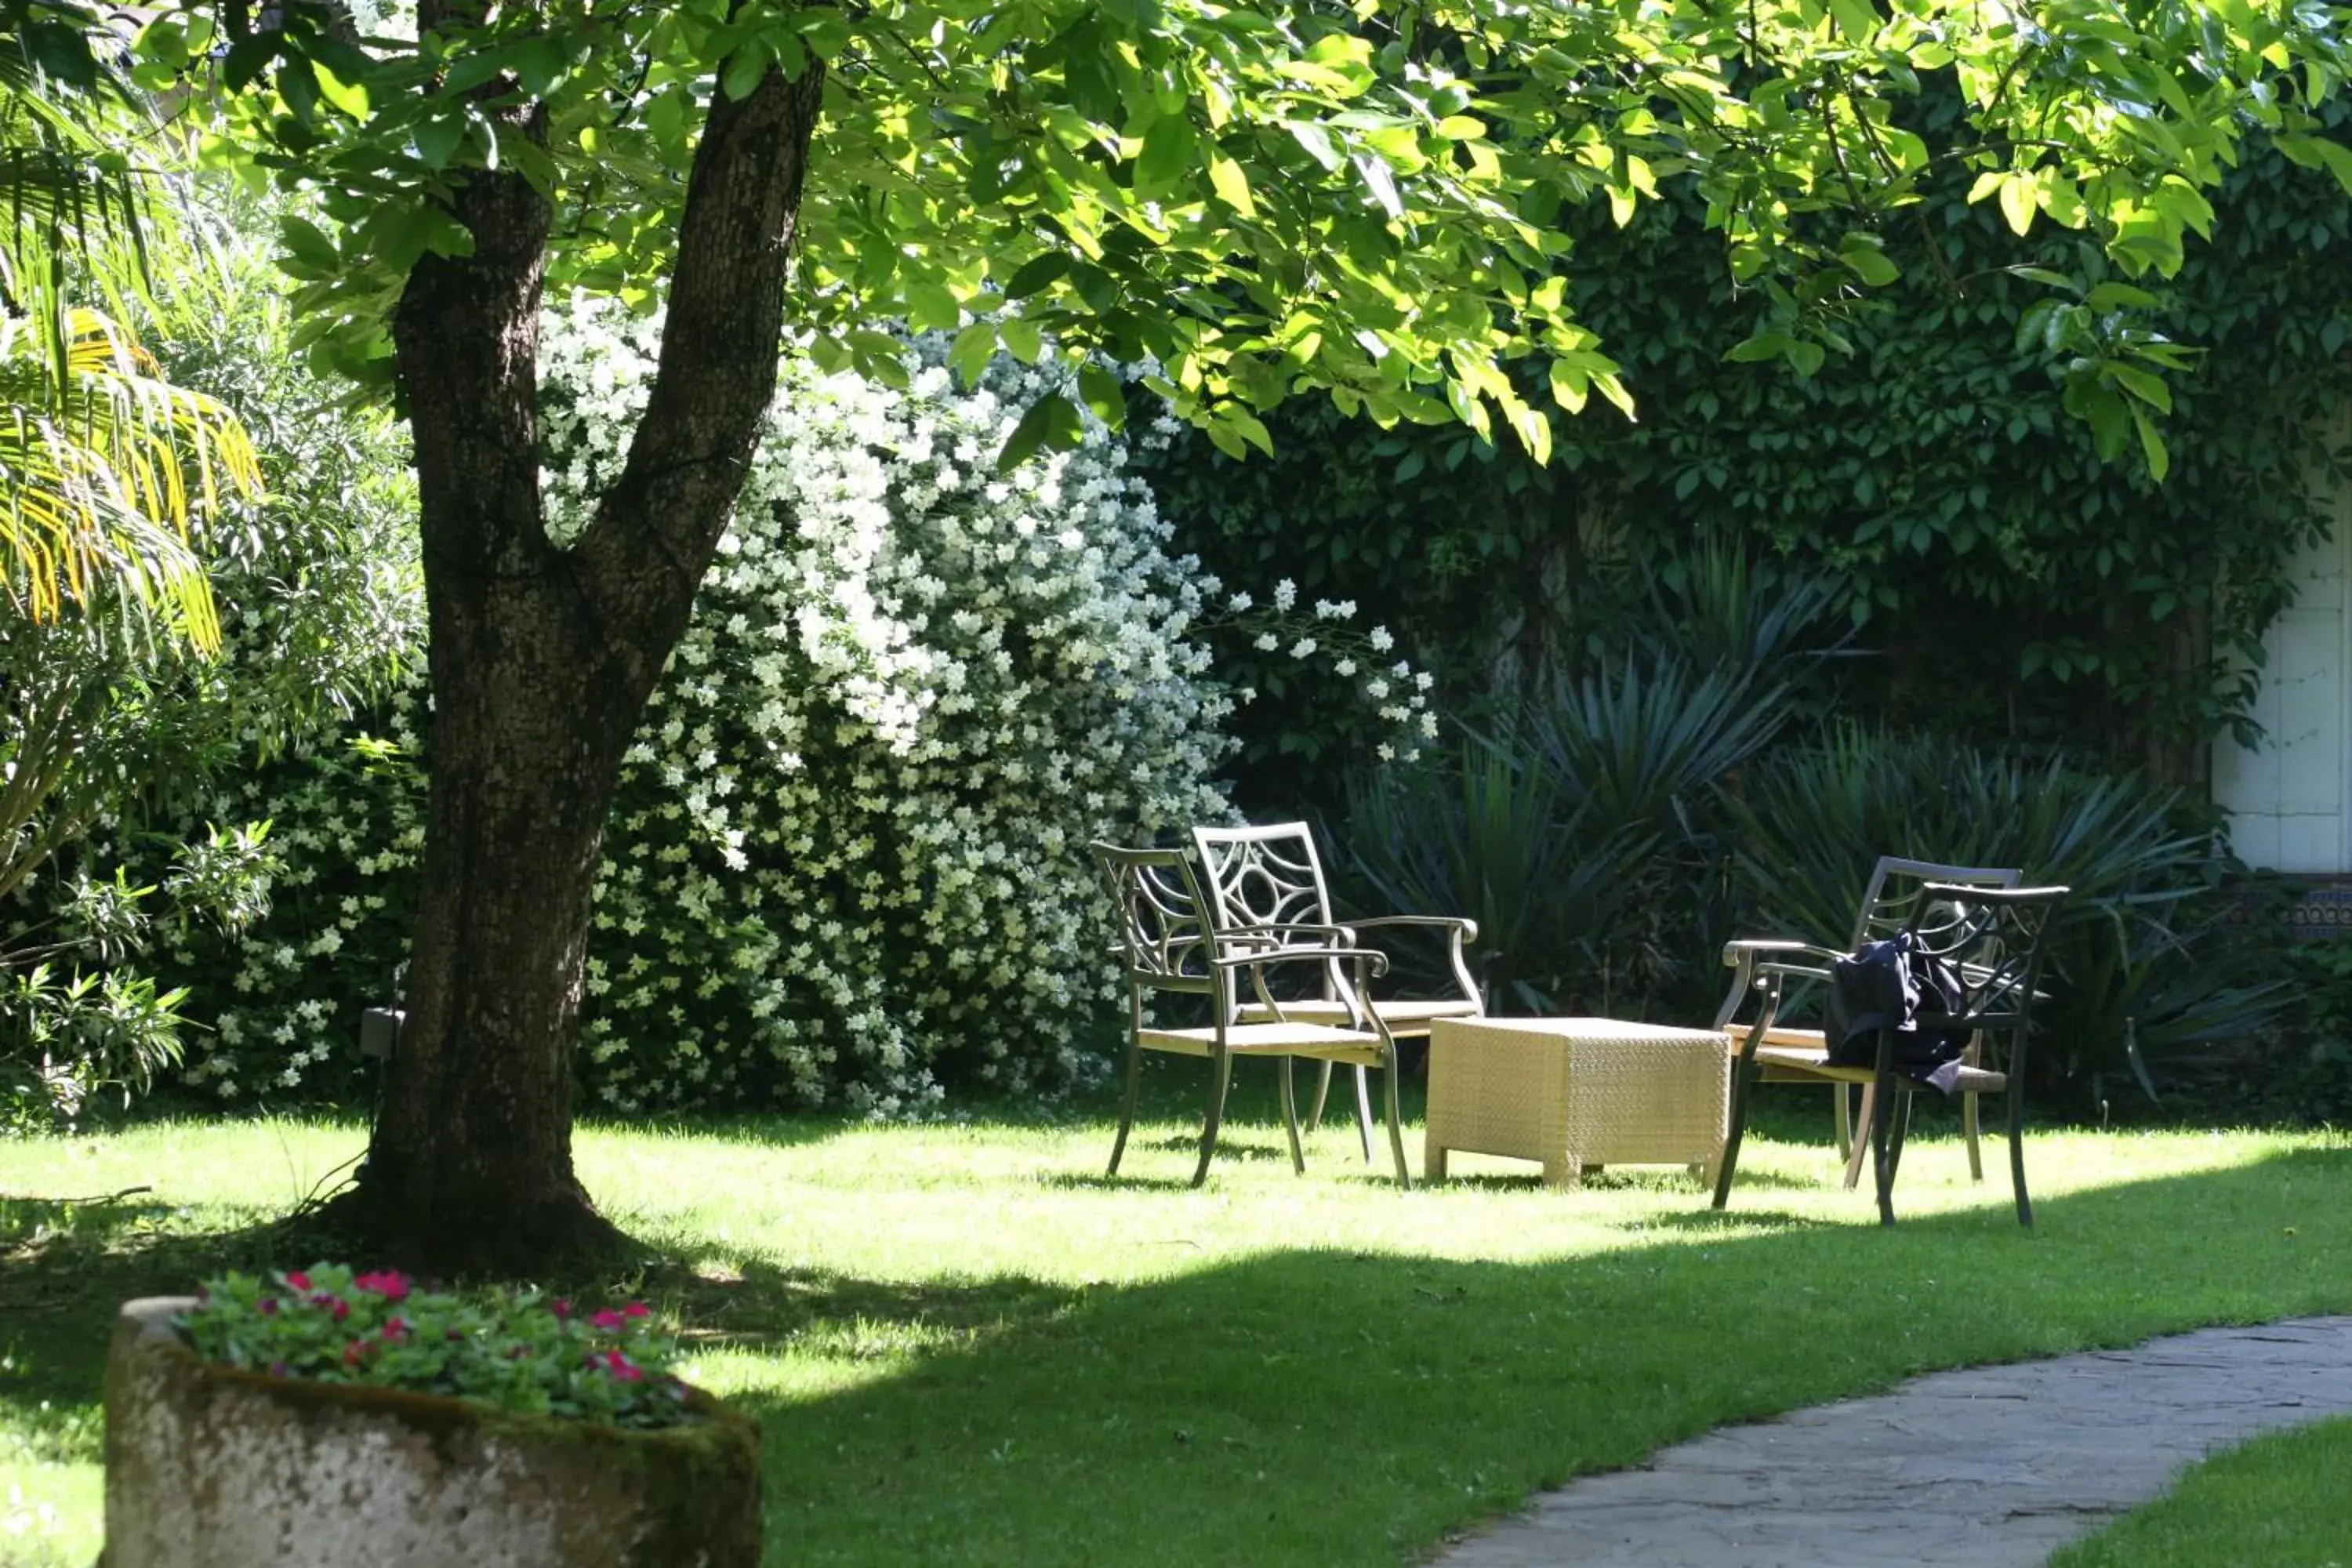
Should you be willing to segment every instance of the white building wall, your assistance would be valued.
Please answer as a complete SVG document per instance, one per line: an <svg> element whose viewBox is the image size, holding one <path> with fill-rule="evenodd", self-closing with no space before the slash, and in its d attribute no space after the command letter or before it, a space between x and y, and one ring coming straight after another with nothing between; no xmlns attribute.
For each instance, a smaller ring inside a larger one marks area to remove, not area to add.
<svg viewBox="0 0 2352 1568"><path fill-rule="evenodd" d="M2336 496L2336 526L2331 536L2308 548L2294 565L2297 596L2265 636L2266 661L2252 714L2264 731L2260 746L2249 752L2223 739L2213 747L2213 798L2233 814L2232 845L2251 865L2286 871L2339 873L2352 869L2352 799L2347 795L2352 782L2352 595L2347 595L2347 564L2352 564L2352 489Z"/></svg>

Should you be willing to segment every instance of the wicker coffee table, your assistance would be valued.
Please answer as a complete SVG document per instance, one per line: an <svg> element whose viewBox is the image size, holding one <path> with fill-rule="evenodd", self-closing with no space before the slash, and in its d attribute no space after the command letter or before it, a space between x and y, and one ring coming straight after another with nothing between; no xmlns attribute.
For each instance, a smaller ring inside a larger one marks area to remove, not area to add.
<svg viewBox="0 0 2352 1568"><path fill-rule="evenodd" d="M1599 1018L1488 1018L1437 1019L1431 1038L1424 1167L1430 1180L1444 1178L1449 1152L1472 1152L1541 1162L1547 1183L1575 1186L1584 1167L1617 1163L1681 1163L1702 1168L1710 1182L1727 1137L1730 1047L1723 1033Z"/></svg>

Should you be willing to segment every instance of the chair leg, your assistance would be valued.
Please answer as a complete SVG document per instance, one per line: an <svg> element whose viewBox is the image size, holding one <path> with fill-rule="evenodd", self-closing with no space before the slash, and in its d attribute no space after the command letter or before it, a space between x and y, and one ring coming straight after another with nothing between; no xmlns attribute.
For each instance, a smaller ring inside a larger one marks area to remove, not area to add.
<svg viewBox="0 0 2352 1568"><path fill-rule="evenodd" d="M1984 1179L1980 1145L1980 1112L1978 1094L1970 1092L1964 1094L1962 1101L1962 1119L1971 1181L1981 1184ZM1961 1058L1962 1064L1970 1068L1977 1068L1982 1065L1983 1034L1979 1032L1972 1036Z"/></svg>
<svg viewBox="0 0 2352 1568"><path fill-rule="evenodd" d="M1134 1042L1134 1035L1130 1033L1119 1124L1107 1173L1112 1176L1117 1174L1131 1127L1139 1098L1141 1050Z"/></svg>
<svg viewBox="0 0 2352 1568"><path fill-rule="evenodd" d="M1837 1153L1842 1163L1851 1163L1853 1153L1853 1119L1849 1086L1843 1083L1832 1083Z"/></svg>
<svg viewBox="0 0 2352 1568"><path fill-rule="evenodd" d="M1365 1163L1369 1164L1372 1159L1372 1118L1367 1068L1360 1064L1354 1068L1360 1135ZM1386 1071L1390 1078L1388 1095L1392 1102L1397 1090L1392 1078L1396 1070L1392 1064Z"/></svg>
<svg viewBox="0 0 2352 1568"><path fill-rule="evenodd" d="M1889 1147L1892 1141L1899 1137L1892 1104L1892 1074L1881 1072L1874 1088L1874 1107L1870 1116L1870 1136L1875 1169L1876 1192L1882 1226L1892 1226L1895 1222L1891 1199L1895 1159L1900 1150Z"/></svg>
<svg viewBox="0 0 2352 1568"><path fill-rule="evenodd" d="M2005 1094L2007 1125L2013 1190L2019 1219L2021 1226L2032 1227L2032 1213L2025 1177L2021 1136L2022 1101L2017 1084L2012 1080Z"/></svg>
<svg viewBox="0 0 2352 1568"><path fill-rule="evenodd" d="M1213 1154L1230 1081L1232 1058L1229 1053L1220 1050L1215 1057L1207 1116L1201 1140L1201 1154L1191 1185L1197 1187L1203 1184Z"/></svg>
<svg viewBox="0 0 2352 1568"><path fill-rule="evenodd" d="M1726 1207L1744 1133L1744 1125L1755 1076L1752 1068L1735 1059L1730 1068L1732 1077L1727 1136L1718 1162L1711 1206L1719 1211Z"/></svg>
<svg viewBox="0 0 2352 1568"><path fill-rule="evenodd" d="M1853 1145L1846 1156L1843 1181L1844 1188L1850 1191L1856 1188L1865 1162L1874 1145L1872 1134L1877 1121L1876 1113L1877 1097L1875 1084L1859 1086L1859 1100L1853 1131ZM1842 1099L1846 1093L1849 1086L1841 1084L1838 1089Z"/></svg>
<svg viewBox="0 0 2352 1568"><path fill-rule="evenodd" d="M1887 1109L1892 1122L1889 1140L1890 1184L1899 1174L1899 1165L1906 1143L1908 1128L1915 1104L1915 1096L1904 1086L1897 1084L1894 1089L1895 1099Z"/></svg>
<svg viewBox="0 0 2352 1568"><path fill-rule="evenodd" d="M1401 1128L1399 1081L1400 1072L1396 1051L1392 1043L1386 1052L1383 1068L1384 1097L1388 1134L1399 1184L1402 1190L1411 1190L1412 1184ZM1363 1069L1359 1067L1359 1082L1361 1086Z"/></svg>
<svg viewBox="0 0 2352 1568"><path fill-rule="evenodd" d="M1305 1170L1293 1078L1294 1058L1286 1056L1276 1059L1280 1074L1280 1100L1295 1174L1303 1174Z"/></svg>
<svg viewBox="0 0 2352 1568"><path fill-rule="evenodd" d="M1328 1059L1322 1059L1318 1064L1319 1068L1318 1083L1311 1107L1304 1124L1306 1132L1311 1133L1319 1128L1333 1073L1334 1063Z"/></svg>

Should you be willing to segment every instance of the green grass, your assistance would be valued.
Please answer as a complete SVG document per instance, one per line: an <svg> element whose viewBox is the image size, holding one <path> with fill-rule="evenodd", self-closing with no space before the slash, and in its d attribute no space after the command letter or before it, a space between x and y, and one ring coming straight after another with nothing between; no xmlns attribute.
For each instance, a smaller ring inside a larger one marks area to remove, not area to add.
<svg viewBox="0 0 2352 1568"><path fill-rule="evenodd" d="M2344 1568L2352 1563L2352 1489L2344 1479L2352 1470L2352 1417L2272 1435L2190 1468L2166 1496L2053 1557L2051 1568Z"/></svg>
<svg viewBox="0 0 2352 1568"><path fill-rule="evenodd" d="M2032 1140L2039 1226L2018 1228L2001 1180L1971 1188L1958 1145L1928 1130L1905 1158L1898 1230L1880 1231L1867 1195L1837 1189L1822 1095L1773 1094L1772 1136L1751 1136L1731 1213L1718 1217L1680 1171L1610 1171L1574 1194L1540 1189L1528 1165L1460 1156L1454 1183L1402 1194L1357 1158L1350 1128L1318 1133L1306 1178L1293 1177L1260 1084L1205 1190L1187 1191L1194 1077L1168 1062L1119 1181L1101 1177L1111 1127L1098 1115L884 1129L803 1120L583 1131L578 1162L608 1213L684 1263L652 1286L695 1345L695 1374L762 1419L772 1563L1364 1563L1409 1561L1574 1473L1624 1465L1711 1426L1885 1387L1919 1370L2128 1343L2169 1330L2352 1308L2352 1151L2326 1134L2049 1131ZM363 1141L352 1125L171 1124L76 1141L0 1143L0 1559L87 1563L97 1544L100 1377L112 1303L274 1253L266 1225ZM141 1184L155 1190L101 1205L57 1203Z"/></svg>

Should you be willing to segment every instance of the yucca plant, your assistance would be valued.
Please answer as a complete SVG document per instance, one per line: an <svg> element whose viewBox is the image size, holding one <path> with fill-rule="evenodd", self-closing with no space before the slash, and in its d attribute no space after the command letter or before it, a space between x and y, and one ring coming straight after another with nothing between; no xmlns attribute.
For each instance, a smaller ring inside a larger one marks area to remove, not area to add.
<svg viewBox="0 0 2352 1568"><path fill-rule="evenodd" d="M1481 935L1470 956L1492 1011L1521 1013L1556 1011L1587 988L1631 874L1654 851L1655 838L1639 832L1599 826L1596 814L1567 799L1542 769L1501 744L1470 737L1454 752L1413 769L1386 769L1351 788L1343 824L1325 837L1341 848L1336 869L1343 901L1361 913L1407 912L1468 916L1478 922ZM1421 954L1392 954L1409 979Z"/></svg>

